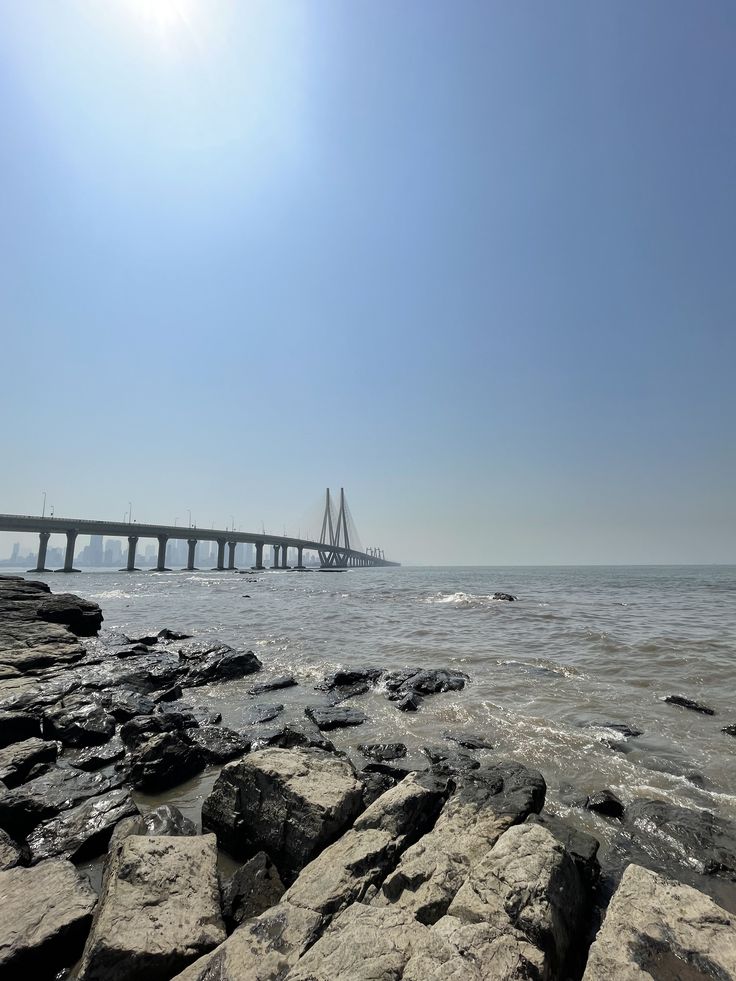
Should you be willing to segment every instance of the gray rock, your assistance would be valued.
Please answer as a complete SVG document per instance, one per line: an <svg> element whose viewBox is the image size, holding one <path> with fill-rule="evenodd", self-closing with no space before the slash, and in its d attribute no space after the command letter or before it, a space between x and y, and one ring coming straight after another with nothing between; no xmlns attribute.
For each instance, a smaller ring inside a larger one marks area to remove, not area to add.
<svg viewBox="0 0 736 981"><path fill-rule="evenodd" d="M461 773L480 768L480 761L468 753L460 750L454 750L439 746L424 746L422 751L430 761L432 765L438 772Z"/></svg>
<svg viewBox="0 0 736 981"><path fill-rule="evenodd" d="M153 714L155 707L154 700L150 697L131 690L114 690L104 702L106 710L119 722L125 722L137 716L147 716Z"/></svg>
<svg viewBox="0 0 736 981"><path fill-rule="evenodd" d="M281 748L310 747L321 749L330 752L335 752L335 746L320 730L313 722L305 717L274 728L257 730L254 734L252 748L258 749L270 746Z"/></svg>
<svg viewBox="0 0 736 981"><path fill-rule="evenodd" d="M416 693L410 692L396 698L396 707L402 711L418 711L422 700Z"/></svg>
<svg viewBox="0 0 736 981"><path fill-rule="evenodd" d="M275 677L269 680L256 685L249 689L249 694L256 696L261 695L274 690L278 690L294 686L298 683L291 674L287 674Z"/></svg>
<svg viewBox="0 0 736 981"><path fill-rule="evenodd" d="M94 746L79 752L74 758L69 760L71 766L82 770L93 771L109 765L125 755L125 746L118 737L114 737L107 743L100 746Z"/></svg>
<svg viewBox="0 0 736 981"><path fill-rule="evenodd" d="M6 979L24 977L33 979L52 976L62 967L71 965L79 955L92 919L96 896L87 880L81 877L70 862L62 860L50 860L32 868L15 867L0 873L0 975Z"/></svg>
<svg viewBox="0 0 736 981"><path fill-rule="evenodd" d="M131 835L120 842L111 854L95 921L85 948L79 975L80 981L125 981L144 978L148 981L165 980L224 941L226 936L220 912L220 899L216 871L217 850L214 836L151 837Z"/></svg>
<svg viewBox="0 0 736 981"><path fill-rule="evenodd" d="M444 692L462 690L469 679L468 675L463 672L452 669L430 669L414 671L407 669L401 671L385 672L382 678L389 693L389 697L399 698L408 693L423 696Z"/></svg>
<svg viewBox="0 0 736 981"><path fill-rule="evenodd" d="M404 743L375 743L373 744L359 744L358 749L363 755L370 759L383 762L391 761L405 757L407 753L407 749Z"/></svg>
<svg viewBox="0 0 736 981"><path fill-rule="evenodd" d="M251 744L250 740L236 731L226 728L205 725L188 731L188 738L199 749L203 759L207 763L225 762L244 755L249 752Z"/></svg>
<svg viewBox="0 0 736 981"><path fill-rule="evenodd" d="M13 788L24 782L38 764L54 763L58 754L58 747L56 743L44 741L34 736L21 742L14 743L0 750L0 779L9 788Z"/></svg>
<svg viewBox="0 0 736 981"><path fill-rule="evenodd" d="M331 691L337 688L351 688L358 684L375 684L383 674L380 668L363 668L341 669L325 677L322 683L316 686L316 690Z"/></svg>
<svg viewBox="0 0 736 981"><path fill-rule="evenodd" d="M31 714L22 712L0 711L0 747L4 747L10 744L36 737L40 737L41 731L39 719Z"/></svg>
<svg viewBox="0 0 736 981"><path fill-rule="evenodd" d="M526 823L538 823L551 833L565 848L567 852L575 863L582 878L592 891L600 878L600 867L597 855L599 848L599 841L593 836L577 828L558 817L543 811L539 814L530 814Z"/></svg>
<svg viewBox="0 0 736 981"><path fill-rule="evenodd" d="M97 703L88 699L71 696L52 708L45 710L43 716L43 734L46 739L56 739L68 746L77 747L95 745L106 742L114 735L116 726L114 717L108 713Z"/></svg>
<svg viewBox="0 0 736 981"><path fill-rule="evenodd" d="M136 717L123 724L120 731L121 738L128 747L134 749L148 741L152 736L164 733L197 727L198 723L191 712L179 711L168 711L153 715Z"/></svg>
<svg viewBox="0 0 736 981"><path fill-rule="evenodd" d="M116 825L110 843L111 853L128 835L157 836L193 836L198 834L195 824L183 815L179 809L169 804L163 804L145 814L137 814L133 817L125 818Z"/></svg>
<svg viewBox="0 0 736 981"><path fill-rule="evenodd" d="M361 711L353 708L338 706L329 707L325 706L310 706L305 709L305 713L317 726L321 730L330 730L338 728L358 726L367 721L368 717Z"/></svg>
<svg viewBox="0 0 736 981"><path fill-rule="evenodd" d="M254 703L245 707L243 713L243 721L244 725L254 725L270 721L277 717L284 710L284 704L279 704Z"/></svg>
<svg viewBox="0 0 736 981"><path fill-rule="evenodd" d="M736 977L736 931L733 917L701 892L635 865L629 865L609 906L604 923L590 950L583 981L643 981L648 978L694 981L725 981Z"/></svg>
<svg viewBox="0 0 736 981"><path fill-rule="evenodd" d="M20 865L24 866L30 864L30 851L28 847L25 843L19 843L14 840L4 831L0 828L0 870L10 869Z"/></svg>
<svg viewBox="0 0 736 981"><path fill-rule="evenodd" d="M245 921L259 915L267 909L279 902L285 889L277 870L265 852L259 852L236 871L222 888L222 902L223 916L230 931Z"/></svg>
<svg viewBox="0 0 736 981"><path fill-rule="evenodd" d="M71 594L48 594L42 600L37 609L37 616L42 620L65 625L74 635L86 637L94 636L99 632L103 619L102 613L98 604Z"/></svg>
<svg viewBox="0 0 736 981"><path fill-rule="evenodd" d="M51 857L62 856L78 863L99 855L106 849L116 824L123 819L138 814L137 809L127 790L117 789L88 800L37 827L27 839L34 863Z"/></svg>
<svg viewBox="0 0 736 981"><path fill-rule="evenodd" d="M131 753L130 768L131 780L134 786L144 790L163 789L183 782L202 770L204 766L204 757L200 748L191 741L182 730L178 732L166 732L153 736L146 742L139 746Z"/></svg>
<svg viewBox="0 0 736 981"><path fill-rule="evenodd" d="M192 686L202 685L217 681L243 677L260 670L262 666L261 662L252 651L239 652L229 649L225 652L210 653L189 668L185 680L187 685Z"/></svg>
<svg viewBox="0 0 736 981"><path fill-rule="evenodd" d="M269 748L252 753L247 758L225 765L202 808L203 827L216 833L220 845L235 856L246 859L262 849L272 856L284 881L291 881L299 871L346 828L362 808L362 787L349 760L315 749L283 749Z"/></svg>

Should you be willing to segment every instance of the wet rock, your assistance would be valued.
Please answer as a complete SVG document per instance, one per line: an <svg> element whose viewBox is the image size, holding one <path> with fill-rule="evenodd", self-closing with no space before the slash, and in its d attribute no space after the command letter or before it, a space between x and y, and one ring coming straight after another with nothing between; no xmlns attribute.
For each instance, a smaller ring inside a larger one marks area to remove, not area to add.
<svg viewBox="0 0 736 981"><path fill-rule="evenodd" d="M80 981L134 981L138 979L167 979L224 941L226 936L220 912L220 899L216 871L217 850L214 836L151 837L131 835L120 842L111 854L95 921L85 948L79 974Z"/></svg>
<svg viewBox="0 0 736 981"><path fill-rule="evenodd" d="M455 773L461 773L480 768L480 763L475 757L461 751L455 751L439 746L424 746L422 751L430 761L432 765L438 772Z"/></svg>
<svg viewBox="0 0 736 981"><path fill-rule="evenodd" d="M307 747L322 749L329 752L336 752L335 746L320 730L313 722L305 717L301 719L293 720L286 724L278 727L264 730L257 730L254 735L251 749L259 749L271 746L282 748Z"/></svg>
<svg viewBox="0 0 736 981"><path fill-rule="evenodd" d="M351 822L362 808L362 788L349 761L318 749L283 749L269 748L252 753L247 758L225 765L202 808L203 827L216 833L219 844L233 855L246 859L263 849L272 856L283 879L289 881Z"/></svg>
<svg viewBox="0 0 736 981"><path fill-rule="evenodd" d="M678 695L670 695L663 698L664 702L680 706L698 713L714 716L714 710L696 701L684 696Z"/></svg>
<svg viewBox="0 0 736 981"><path fill-rule="evenodd" d="M362 794L364 807L369 807L376 799L396 785L400 778L395 777L391 775L380 773L371 773L364 770L358 771L357 776L361 783L363 788Z"/></svg>
<svg viewBox="0 0 736 981"><path fill-rule="evenodd" d="M283 704L275 704L255 703L257 704L247 705L243 713L243 725L256 725L270 721L277 717L284 709Z"/></svg>
<svg viewBox="0 0 736 981"><path fill-rule="evenodd" d="M30 851L26 843L17 842L6 832L0 829L0 870L6 870L20 865L25 866L30 864Z"/></svg>
<svg viewBox="0 0 736 981"><path fill-rule="evenodd" d="M103 703L108 712L119 722L124 722L136 717L149 715L154 712L155 704L152 698L131 690L118 690L114 691L105 699Z"/></svg>
<svg viewBox="0 0 736 981"><path fill-rule="evenodd" d="M292 674L288 674L275 677L269 680L256 685L249 689L249 694L256 696L261 695L274 690L278 690L290 687L295 686L297 683Z"/></svg>
<svg viewBox="0 0 736 981"><path fill-rule="evenodd" d="M587 797L584 805L585 809L610 817L617 818L622 818L625 810L624 805L616 795L608 789L604 789L593 794Z"/></svg>
<svg viewBox="0 0 736 981"><path fill-rule="evenodd" d="M493 750L494 747L486 738L468 733L461 732L457 733L449 731L445 731L443 735L445 739L456 743L462 747L472 751L481 750Z"/></svg>
<svg viewBox="0 0 736 981"><path fill-rule="evenodd" d="M114 789L123 782L120 776L105 776L69 768L57 767L48 772L0 796L0 826L15 838L24 838L40 823L91 798Z"/></svg>
<svg viewBox="0 0 736 981"><path fill-rule="evenodd" d="M42 721L44 738L58 740L67 746L76 747L95 745L106 742L114 735L116 726L114 717L106 712L100 704L72 696L53 707L44 711Z"/></svg>
<svg viewBox="0 0 736 981"><path fill-rule="evenodd" d="M469 678L465 673L451 669L429 669L411 672L386 672L383 677L391 699L394 700L408 693L424 696L451 691L457 691L463 689Z"/></svg>
<svg viewBox="0 0 736 981"><path fill-rule="evenodd" d="M119 647L114 649L114 654L119 658L125 659L142 655L147 655L149 652L149 648L145 645L140 643L136 643L129 646Z"/></svg>
<svg viewBox="0 0 736 981"><path fill-rule="evenodd" d="M221 713L203 706L193 706L182 701L162 702L156 705L155 714L181 714L185 717L185 721L181 728L193 728L192 718L197 725L217 725L222 719Z"/></svg>
<svg viewBox="0 0 736 981"><path fill-rule="evenodd" d="M37 827L27 839L34 863L51 857L62 856L76 862L84 861L102 853L107 847L116 824L123 819L137 814L137 809L127 790L117 789L88 800Z"/></svg>
<svg viewBox="0 0 736 981"><path fill-rule="evenodd" d="M71 766L82 770L93 771L109 765L124 756L126 747L118 737L114 737L106 745L91 747L80 752L74 758L69 760Z"/></svg>
<svg viewBox="0 0 736 981"><path fill-rule="evenodd" d="M720 730L724 733L732 736L736 736L736 724L732 724L734 725L729 725L725 727Z"/></svg>
<svg viewBox="0 0 736 981"><path fill-rule="evenodd" d="M198 747L205 762L210 763L226 762L249 752L251 744L250 740L234 730L217 726L202 726L188 731L188 737L193 744Z"/></svg>
<svg viewBox="0 0 736 981"><path fill-rule="evenodd" d="M5 747L11 744L40 736L41 731L39 719L28 713L20 712L0 711L0 747Z"/></svg>
<svg viewBox="0 0 736 981"><path fill-rule="evenodd" d="M65 625L74 635L84 637L95 636L100 630L103 618L99 605L71 594L49 594L42 600L37 609L37 616L42 620Z"/></svg>
<svg viewBox="0 0 736 981"><path fill-rule="evenodd" d="M152 694L152 701L156 704L164 702L174 702L182 698L183 694L182 688L178 684L161 691Z"/></svg>
<svg viewBox="0 0 736 981"><path fill-rule="evenodd" d="M349 688L358 684L365 684L372 685L376 683L384 672L378 668L363 668L341 669L326 676L321 684L315 687L319 691L331 691L337 688Z"/></svg>
<svg viewBox="0 0 736 981"><path fill-rule="evenodd" d="M171 710L153 715L136 717L123 724L120 733L123 742L130 748L134 749L140 746L155 735L197 727L197 721L191 713Z"/></svg>
<svg viewBox="0 0 736 981"><path fill-rule="evenodd" d="M36 766L55 762L58 754L58 745L54 742L48 742L35 737L14 743L0 750L0 780L9 788L16 787L28 779Z"/></svg>
<svg viewBox="0 0 736 981"><path fill-rule="evenodd" d="M325 707L321 706L310 706L305 709L305 714L317 725L319 729L328 731L333 729L358 726L366 722L368 718L364 713L357 709L340 706Z"/></svg>
<svg viewBox="0 0 736 981"><path fill-rule="evenodd" d="M736 882L736 823L715 816L707 811L697 811L660 801L639 798L626 807L625 824L629 831L638 833L637 842L651 858L664 867L681 864L702 874L716 876Z"/></svg>
<svg viewBox="0 0 736 981"><path fill-rule="evenodd" d="M526 822L539 824L551 833L564 847L576 865L583 880L592 891L600 877L600 867L597 855L599 848L599 841L593 836L577 828L563 820L543 811L539 814L530 814Z"/></svg>
<svg viewBox="0 0 736 981"><path fill-rule="evenodd" d="M53 976L60 968L72 965L79 955L92 919L96 896L88 881L80 876L70 861L52 860L31 868L16 867L0 872L0 894L3 900L0 904L0 975L9 979L24 976L31 979Z"/></svg>
<svg viewBox="0 0 736 981"><path fill-rule="evenodd" d="M586 727L610 730L618 734L625 739L634 738L643 735L643 731L627 724L606 721L598 723L596 722L586 723Z"/></svg>
<svg viewBox="0 0 736 981"><path fill-rule="evenodd" d="M230 932L245 921L260 914L270 907L279 902L285 890L277 870L266 853L261 851L239 868L222 888L222 907L224 920Z"/></svg>
<svg viewBox="0 0 736 981"><path fill-rule="evenodd" d="M213 655L222 656L235 652L235 649L226 644L218 643L197 642L177 648L179 655L183 660L195 662Z"/></svg>
<svg viewBox="0 0 736 981"><path fill-rule="evenodd" d="M402 696L401 696L396 699L396 707L402 711L417 711L421 704L421 698L414 693L408 693Z"/></svg>
<svg viewBox="0 0 736 981"><path fill-rule="evenodd" d="M359 682L351 686L345 687L338 687L327 693L326 700L328 705L337 705L351 698L357 697L370 691L373 686L367 682Z"/></svg>
<svg viewBox="0 0 736 981"><path fill-rule="evenodd" d="M154 836L192 836L198 834L196 826L190 819L186 818L178 808L169 804L163 804L145 814L139 814L121 820L115 827L110 843L111 851L119 845L123 839L131 835Z"/></svg>
<svg viewBox="0 0 736 981"><path fill-rule="evenodd" d="M177 641L190 639L192 635L172 630L168 628L164 628L158 632L158 639L166 641Z"/></svg>
<svg viewBox="0 0 736 981"><path fill-rule="evenodd" d="M635 865L629 865L609 906L604 923L590 950L583 981L632 981L639 978L676 979L691 981L721 980L736 977L736 948L733 917L701 892Z"/></svg>
<svg viewBox="0 0 736 981"><path fill-rule="evenodd" d="M136 788L147 790L156 790L174 786L187 780L204 768L204 757L200 748L191 741L182 730L177 732L165 732L153 736L146 742L136 748L131 754L130 779Z"/></svg>
<svg viewBox="0 0 736 981"><path fill-rule="evenodd" d="M517 597L509 593L501 592L495 592L492 597L493 600L496 600L512 602L517 600Z"/></svg>
<svg viewBox="0 0 736 981"><path fill-rule="evenodd" d="M130 638L131 643L148 647L156 646L159 640L159 635L145 635L135 638Z"/></svg>
<svg viewBox="0 0 736 981"><path fill-rule="evenodd" d="M359 744L358 749L363 755L372 760L387 762L405 757L407 753L407 749L404 743L376 743L372 744Z"/></svg>
<svg viewBox="0 0 736 981"><path fill-rule="evenodd" d="M224 653L215 653L209 654L189 667L186 677L186 684L190 686L196 686L229 679L243 677L260 670L262 666L261 662L252 651L239 652L229 649Z"/></svg>

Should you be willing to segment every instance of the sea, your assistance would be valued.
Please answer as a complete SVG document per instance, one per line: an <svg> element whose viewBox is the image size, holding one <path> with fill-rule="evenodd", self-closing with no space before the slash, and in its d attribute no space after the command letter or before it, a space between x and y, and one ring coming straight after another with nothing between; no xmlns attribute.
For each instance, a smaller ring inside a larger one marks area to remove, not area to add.
<svg viewBox="0 0 736 981"><path fill-rule="evenodd" d="M407 745L410 758L419 758L423 745L449 745L445 734L473 734L494 746L479 756L515 760L541 770L548 784L547 808L600 838L602 857L624 859L625 845L618 823L579 808L586 796L607 787L626 804L638 797L656 798L736 820L736 739L721 730L736 721L736 566L461 567L356 569L339 572L308 571L125 573L97 571L45 576L54 591L70 591L100 603L105 618L102 641L120 632L133 636L167 627L255 652L264 664L258 681L290 671L299 685L262 696L257 701L284 704L282 719L303 715L304 708L325 698L315 687L327 673L344 666L455 668L470 678L464 690L427 697L418 712L404 714L377 689L349 701L370 718L362 727L329 733L334 742L360 762L358 743L401 741ZM184 693L187 701L215 708L229 727L243 728L252 703L253 676ZM144 807L167 799L195 818L218 772L214 769L158 798L140 797ZM713 708L714 715L701 714L664 702L667 695L684 695ZM515 595L514 603L492 598L497 590ZM621 734L620 725L642 732L635 736Z"/></svg>

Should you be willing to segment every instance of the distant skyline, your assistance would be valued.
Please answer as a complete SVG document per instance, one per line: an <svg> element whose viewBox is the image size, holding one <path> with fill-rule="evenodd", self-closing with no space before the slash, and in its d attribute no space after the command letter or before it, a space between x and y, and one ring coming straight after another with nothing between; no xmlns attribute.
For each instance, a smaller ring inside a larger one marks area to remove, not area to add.
<svg viewBox="0 0 736 981"><path fill-rule="evenodd" d="M314 513L326 486L345 487L361 540L405 564L736 563L736 103L736 6L729 2L506 4L491 2L268 0L0 0L0 365L0 512L41 513L43 490L58 515L121 519L130 502L139 521L225 525L295 531ZM0 558L18 541L35 549L33 537L0 534Z"/></svg>

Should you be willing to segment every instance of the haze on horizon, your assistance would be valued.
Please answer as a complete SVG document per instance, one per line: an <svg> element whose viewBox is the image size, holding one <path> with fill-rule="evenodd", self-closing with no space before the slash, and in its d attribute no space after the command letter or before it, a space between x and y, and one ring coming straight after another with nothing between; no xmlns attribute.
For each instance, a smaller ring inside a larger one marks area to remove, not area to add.
<svg viewBox="0 0 736 981"><path fill-rule="evenodd" d="M58 515L122 518L130 500L140 521L215 523L294 532L327 487L345 487L362 540L405 564L704 563L736 561L736 277L734 273L736 214L736 6L723 0L622 5L583 0L554 5L404 0L401 4L257 0L0 0L0 127L1 512L40 514L43 490ZM0 558L9 553L13 536L1 535Z"/></svg>

